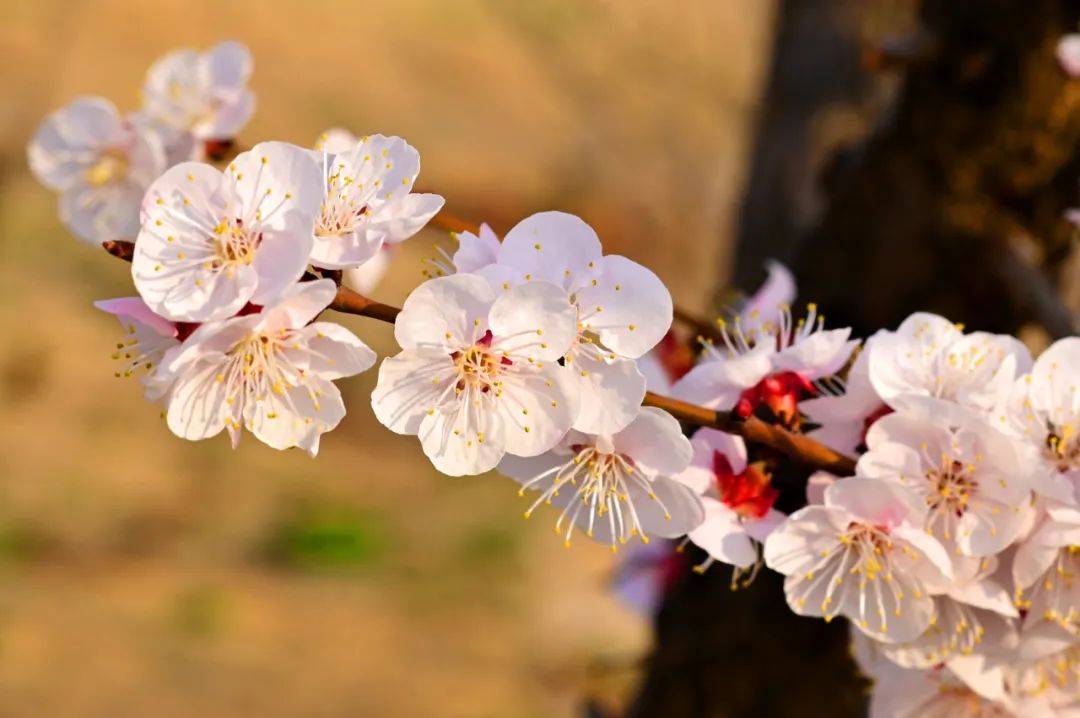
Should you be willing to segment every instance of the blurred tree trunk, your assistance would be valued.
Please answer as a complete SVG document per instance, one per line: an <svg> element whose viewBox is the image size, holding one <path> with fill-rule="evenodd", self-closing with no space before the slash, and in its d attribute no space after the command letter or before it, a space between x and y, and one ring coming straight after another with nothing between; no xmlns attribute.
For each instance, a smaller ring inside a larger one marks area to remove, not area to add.
<svg viewBox="0 0 1080 718"><path fill-rule="evenodd" d="M881 327L894 327L914 309L934 311L978 329L1011 332L1036 322L1054 336L1075 332L1055 287L1076 238L1061 213L1077 203L1080 174L1080 81L1070 81L1054 59L1056 42L1080 22L1080 2L1064 0L927 0L921 4L918 36L889 45L877 61L899 69L901 83L888 110L869 112L877 122L860 142L830 156L811 140L819 119L845 105L866 111L871 85L852 76L860 61L857 14L876 4L834 0L790 0L781 6L772 74L746 199L735 279L752 287L763 260L771 256L793 262L802 299L818 301L834 326L850 325L863 336ZM748 590L730 591L728 570L718 564L703 576L689 575L668 593L656 622L656 645L631 716L677 718L744 716L863 715L863 687L847 651L846 624L794 617L783 601L781 578L765 570Z"/></svg>

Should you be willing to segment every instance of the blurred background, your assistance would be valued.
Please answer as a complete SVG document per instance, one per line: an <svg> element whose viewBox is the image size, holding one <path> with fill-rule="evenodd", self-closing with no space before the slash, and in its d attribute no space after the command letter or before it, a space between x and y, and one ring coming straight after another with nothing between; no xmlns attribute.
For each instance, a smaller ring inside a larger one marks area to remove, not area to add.
<svg viewBox="0 0 1080 718"><path fill-rule="evenodd" d="M25 146L41 118L81 94L105 95L123 111L136 109L144 71L156 57L181 46L204 48L226 38L247 43L255 57L256 116L238 139L245 144L276 138L309 146L326 127L401 135L420 150L424 166L417 186L446 195L451 211L503 231L533 211L558 208L580 214L598 229L607 249L650 266L667 282L680 305L702 312L730 272L735 222L771 52L775 4L766 0L688 0L676 4L643 0L471 0L89 2L4 0L0 12L0 428L0 715L119 716L433 716L515 718L578 715L584 695L616 710L633 692L649 643L649 623L611 598L606 587L615 564L607 548L582 541L565 551L544 514L524 523L514 484L495 476L451 480L431 470L414 439L392 435L376 423L367 404L376 372L340 382L350 412L314 461L297 452L277 453L247 436L235 453L224 437L193 444L174 438L134 382L112 378L116 322L91 308L92 299L134 294L126 266L68 236L57 220L54 195L30 178ZM430 229L405 244L376 297L397 304L421 279L421 259L448 236ZM395 351L389 327L353 317L339 317L382 355Z"/></svg>

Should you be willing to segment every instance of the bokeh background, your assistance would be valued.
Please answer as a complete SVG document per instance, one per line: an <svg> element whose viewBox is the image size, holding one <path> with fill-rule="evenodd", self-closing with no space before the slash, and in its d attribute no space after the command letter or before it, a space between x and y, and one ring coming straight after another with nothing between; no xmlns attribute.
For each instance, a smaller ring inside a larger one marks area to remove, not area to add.
<svg viewBox="0 0 1080 718"><path fill-rule="evenodd" d="M430 470L414 440L393 435L374 422L368 403L375 372L340 382L350 412L314 461L298 452L278 453L247 437L234 453L224 437L196 444L175 439L133 382L112 378L116 323L91 308L92 299L133 294L126 266L68 236L57 220L54 196L29 176L24 147L42 116L80 94L104 94L124 110L136 109L144 70L170 49L236 39L252 48L258 109L241 142L280 139L308 145L328 126L405 136L422 153L421 187L444 194L452 211L504 231L530 212L557 208L579 213L599 230L606 248L651 266L669 285L678 303L702 311L728 272L734 222L770 49L773 3L767 0L576 0L154 1L0 1L0 533L0 716L443 716L517 718L578 715L584 695L616 708L630 693L649 643L649 623L611 598L606 588L615 563L607 548L578 541L569 552L551 532L548 513L524 523L514 485L496 476L451 480ZM406 244L376 296L397 303L420 281L421 260L438 244L453 248L446 234L430 229ZM383 355L395 351L389 327L352 317L340 318Z"/></svg>

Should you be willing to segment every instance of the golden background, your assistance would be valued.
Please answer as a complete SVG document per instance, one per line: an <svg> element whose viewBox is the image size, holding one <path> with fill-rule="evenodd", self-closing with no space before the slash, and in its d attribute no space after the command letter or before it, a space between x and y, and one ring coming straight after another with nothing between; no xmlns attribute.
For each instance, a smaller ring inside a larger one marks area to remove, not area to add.
<svg viewBox="0 0 1080 718"><path fill-rule="evenodd" d="M756 0L678 2L371 0L360 2L72 2L48 1L0 4L0 426L0 716L453 716L515 718L576 715L587 694L614 706L628 694L649 639L648 624L607 595L605 585L616 562L605 547L578 541L569 552L551 532L551 513L523 522L515 484L496 476L450 479L431 470L414 439L393 435L374 422L368 402L376 371L340 382L350 412L314 461L299 452L277 453L247 436L235 453L223 437L195 444L173 438L134 382L114 379L110 353L119 333L113 319L92 309L92 299L134 294L126 266L71 237L58 223L54 196L28 175L25 146L41 118L80 94L104 94L125 111L136 109L144 70L167 50L234 39L247 43L255 58L256 116L239 138L244 145L275 138L308 145L328 126L401 135L422 152L421 188L442 193L456 214L491 222L500 233L533 211L558 208L580 214L598 229L609 253L622 253L651 267L669 284L678 303L701 310L723 277L769 42L772 3ZM454 248L446 234L430 229L405 244L376 297L397 304L420 280L421 261L437 243ZM349 316L341 319L384 356L395 351L390 327Z"/></svg>

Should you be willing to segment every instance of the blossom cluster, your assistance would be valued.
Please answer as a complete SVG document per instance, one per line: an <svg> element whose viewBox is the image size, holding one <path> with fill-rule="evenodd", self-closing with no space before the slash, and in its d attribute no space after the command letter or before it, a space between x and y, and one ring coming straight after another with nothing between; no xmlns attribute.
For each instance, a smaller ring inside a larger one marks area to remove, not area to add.
<svg viewBox="0 0 1080 718"><path fill-rule="evenodd" d="M575 215L549 210L522 219L501 238L487 225L456 235L457 249L429 261L425 280L407 298L393 323L400 352L382 360L370 402L375 418L394 433L415 437L432 466L451 477L496 471L518 483L527 518L551 505L556 532L568 546L580 533L613 548L661 536L695 545L706 556L698 570L723 562L747 582L765 566L783 575L787 603L799 615L850 621L859 665L875 680L874 711L884 717L973 710L979 715L1063 715L1080 707L1080 338L1064 338L1035 357L1014 337L970 331L934 314L919 313L860 342L848 328L829 328L816 305L794 313L795 283L786 267L773 263L763 288L699 336L696 351L673 328L672 294L652 271L624 256L605 254L596 231ZM235 447L244 429L274 449L300 448L312 455L346 412L336 381L374 367L378 357L351 330L319 318L347 289L373 286L396 245L420 232L443 208L442 196L412 191L420 169L419 153L400 137L329 131L310 149L283 142L262 142L226 161L220 156L252 114L251 56L234 42L204 52L180 51L158 61L148 73L141 111L124 116L102 98L82 98L47 118L28 147L31 168L43 184L60 193L60 217L80 238L97 243L134 238L131 271L138 295L96 303L123 325L116 376L139 375L147 398L161 404L170 431L191 441L228 433ZM739 429L754 420L853 458L850 476L815 472L794 495L773 480L788 455L747 445ZM687 435L679 419L659 407L692 406L700 428ZM667 553L651 546L652 566Z"/></svg>

